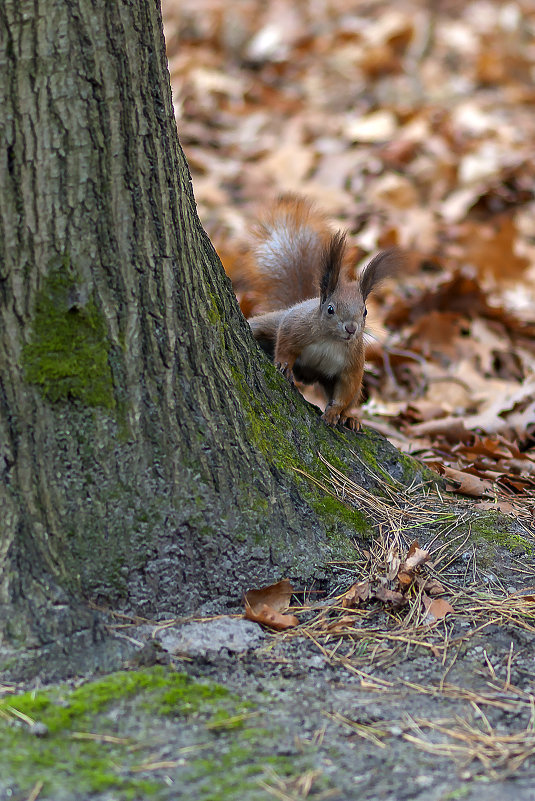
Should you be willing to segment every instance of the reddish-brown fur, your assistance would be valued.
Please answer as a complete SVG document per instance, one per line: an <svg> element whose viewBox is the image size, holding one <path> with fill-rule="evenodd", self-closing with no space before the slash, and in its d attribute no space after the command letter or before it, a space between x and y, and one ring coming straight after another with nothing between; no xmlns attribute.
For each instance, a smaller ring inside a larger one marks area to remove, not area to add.
<svg viewBox="0 0 535 801"><path fill-rule="evenodd" d="M263 312L267 312L286 308L306 299L317 297L321 255L331 236L331 231L327 218L308 201L293 194L285 194L266 212L253 231L248 268L250 282Z"/></svg>
<svg viewBox="0 0 535 801"><path fill-rule="evenodd" d="M259 229L254 255L262 261L256 265L265 282L265 313L249 319L254 336L288 378L308 383L318 382L326 392L328 403L322 418L329 424L344 423L351 428L360 428L360 420L349 412L360 401L364 364L364 347L363 334L366 314L365 301L372 288L397 266L398 256L393 250L382 252L370 262L357 280L351 281L346 278L345 253L345 234L331 233L323 216L314 211L306 200L292 196L279 200ZM267 236L268 246L263 247L262 232ZM274 271L269 283L269 269ZM283 245L277 252L276 243Z"/></svg>

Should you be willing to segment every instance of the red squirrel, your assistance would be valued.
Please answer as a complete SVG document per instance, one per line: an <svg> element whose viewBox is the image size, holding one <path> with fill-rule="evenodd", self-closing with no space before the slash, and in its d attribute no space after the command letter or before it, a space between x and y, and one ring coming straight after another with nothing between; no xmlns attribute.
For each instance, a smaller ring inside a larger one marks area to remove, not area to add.
<svg viewBox="0 0 535 801"><path fill-rule="evenodd" d="M314 209L310 201L293 195L284 195L277 202L258 227L251 252L250 273L261 298L263 313L248 319L254 337L288 379L320 384L327 396L328 402L322 417L327 424L335 425L339 422L355 430L361 430L360 418L350 412L360 399L364 366L365 351L363 335L366 315L366 299L373 288L398 267L399 255L395 249L383 251L371 260L356 280L349 280L346 253L346 235L342 232L332 233L325 217Z"/></svg>

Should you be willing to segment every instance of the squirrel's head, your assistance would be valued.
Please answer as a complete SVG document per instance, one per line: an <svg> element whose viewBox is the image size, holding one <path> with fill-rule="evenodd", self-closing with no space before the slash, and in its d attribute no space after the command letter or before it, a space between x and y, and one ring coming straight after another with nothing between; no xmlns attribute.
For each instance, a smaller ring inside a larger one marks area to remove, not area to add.
<svg viewBox="0 0 535 801"><path fill-rule="evenodd" d="M334 338L349 341L360 337L364 329L367 312L366 300L372 290L385 278L393 274L399 265L399 252L394 248L380 252L366 266L356 281L349 281L344 274L344 260L346 248L346 235L342 232L336 232L330 239L323 253L322 260L322 272L320 282L320 313L323 325Z"/></svg>

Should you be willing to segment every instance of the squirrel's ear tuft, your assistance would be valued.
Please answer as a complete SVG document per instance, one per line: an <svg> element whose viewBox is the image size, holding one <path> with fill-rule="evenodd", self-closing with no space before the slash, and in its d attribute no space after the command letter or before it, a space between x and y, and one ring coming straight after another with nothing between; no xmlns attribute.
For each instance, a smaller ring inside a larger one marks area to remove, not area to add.
<svg viewBox="0 0 535 801"><path fill-rule="evenodd" d="M322 263L322 269L320 281L320 303L323 304L328 297L333 293L338 284L346 246L346 234L340 231L332 235L322 254L321 265Z"/></svg>
<svg viewBox="0 0 535 801"><path fill-rule="evenodd" d="M358 278L363 299L365 300L372 290L384 279L391 276L397 272L403 261L401 252L396 248L391 248L377 254L366 266Z"/></svg>

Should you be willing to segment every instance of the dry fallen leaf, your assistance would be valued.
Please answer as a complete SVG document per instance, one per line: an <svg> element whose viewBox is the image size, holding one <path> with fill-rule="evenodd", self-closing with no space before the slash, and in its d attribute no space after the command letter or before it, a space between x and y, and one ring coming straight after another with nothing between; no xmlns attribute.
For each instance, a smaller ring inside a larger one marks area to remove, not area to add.
<svg viewBox="0 0 535 801"><path fill-rule="evenodd" d="M250 590L244 595L245 609L245 618L257 622L278 630L282 630L299 625L299 621L296 616L281 614L281 610L287 609L293 592L293 587L288 579L284 579L274 584L254 590Z"/></svg>
<svg viewBox="0 0 535 801"><path fill-rule="evenodd" d="M429 553L419 547L419 543L416 539L411 544L405 560L400 566L397 578L402 589L407 589L414 580L416 571L429 559Z"/></svg>
<svg viewBox="0 0 535 801"><path fill-rule="evenodd" d="M440 435L445 437L454 444L460 441L471 439L472 435L465 427L463 420L457 417L449 416L438 419L433 419L411 426L409 430L413 436L417 438L426 436L431 437Z"/></svg>
<svg viewBox="0 0 535 801"><path fill-rule="evenodd" d="M429 553L419 547L419 544L418 540L414 540L410 545L405 562L402 564L400 569L406 571L413 571L429 559Z"/></svg>
<svg viewBox="0 0 535 801"><path fill-rule="evenodd" d="M298 618L293 615L286 615L275 611L266 604L256 608L253 610L249 604L245 600L245 618L250 620L267 626L276 630L283 630L297 626L299 622Z"/></svg>
<svg viewBox="0 0 535 801"><path fill-rule="evenodd" d="M342 608L353 608L361 602L366 600L370 597L371 591L371 585L369 581L360 581L362 582L355 583L345 594L342 600Z"/></svg>
<svg viewBox="0 0 535 801"><path fill-rule="evenodd" d="M481 479L474 475L446 466L440 466L439 472L445 476L453 482L451 488L453 491L473 497L492 497L495 493L493 487L493 482Z"/></svg>
<svg viewBox="0 0 535 801"><path fill-rule="evenodd" d="M387 554L386 559L386 567L387 565L386 577L388 580L392 580L396 578L398 574L401 563L397 548L395 548L390 550Z"/></svg>
<svg viewBox="0 0 535 801"><path fill-rule="evenodd" d="M401 592L389 589L382 585L380 585L374 592L374 597L390 604L395 608L400 608L407 605L409 602L407 598Z"/></svg>
<svg viewBox="0 0 535 801"><path fill-rule="evenodd" d="M449 613L454 613L455 611L449 602L444 599L440 598L431 599L424 594L422 597L423 602L427 612L425 620L427 622L434 622L435 620L442 619Z"/></svg>
<svg viewBox="0 0 535 801"><path fill-rule="evenodd" d="M439 595L445 593L446 591L445 587L435 578L427 578L423 576L416 576L416 582L421 589L428 595Z"/></svg>
<svg viewBox="0 0 535 801"><path fill-rule="evenodd" d="M253 609L265 603L276 611L281 611L288 608L293 592L293 587L288 579L282 579L281 581L258 589L249 590L245 595L245 599Z"/></svg>

